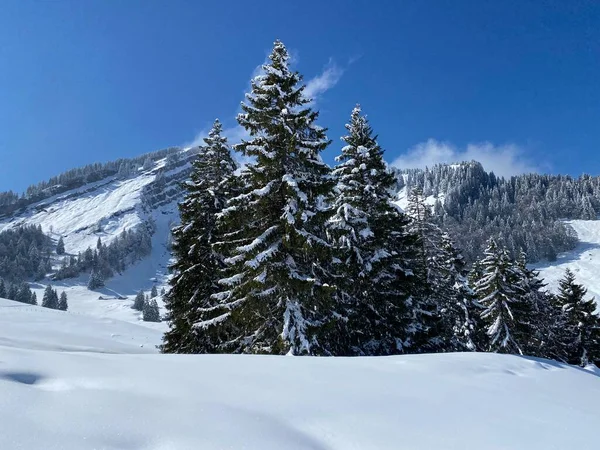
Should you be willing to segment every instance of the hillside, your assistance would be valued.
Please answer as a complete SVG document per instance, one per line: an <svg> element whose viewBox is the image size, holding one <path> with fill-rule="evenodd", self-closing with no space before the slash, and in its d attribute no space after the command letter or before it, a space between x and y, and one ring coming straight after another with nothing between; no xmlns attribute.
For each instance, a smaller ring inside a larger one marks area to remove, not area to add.
<svg viewBox="0 0 600 450"><path fill-rule="evenodd" d="M565 269L570 268L574 273L578 282L583 284L588 290L589 296L595 297L600 310L600 221L573 220L565 222L576 232L579 239L579 243L576 248L572 251L560 254L556 262L551 264L547 263L540 263L533 266L540 271L540 274L547 284L550 291L556 292L558 288L558 282L564 275Z"/></svg>
<svg viewBox="0 0 600 450"><path fill-rule="evenodd" d="M190 150L179 150L175 158L162 157L130 170L125 176L114 175L82 185L30 204L12 215L0 219L0 232L24 225L41 226L42 230L56 242L61 236L65 242L66 256L54 256L53 266L56 271L61 265L63 260L95 246L99 238L108 246L125 231L137 230L143 227L151 230L152 249L149 255L108 280L105 287L92 291L87 289L89 274L85 273L76 278L55 281L49 278L31 284L33 290L41 300L45 286L51 284L60 291L68 292L70 311L100 317L139 322L140 314L130 308L134 296L141 289L148 291L154 285L161 286L165 285L169 258L168 243L172 224L178 221L177 203L181 195L180 183L187 178L190 167L189 161L195 154ZM165 324L142 324L146 326L164 330Z"/></svg>
<svg viewBox="0 0 600 450"><path fill-rule="evenodd" d="M366 358L309 358L225 355L164 355L138 354L152 350L139 345L154 339L145 328L116 321L101 320L0 300L0 424L0 449L103 450L232 449L406 450L435 449L487 450L502 449L545 450L553 448L595 449L595 429L599 419L600 379L597 373L542 360L495 354L448 354Z"/></svg>

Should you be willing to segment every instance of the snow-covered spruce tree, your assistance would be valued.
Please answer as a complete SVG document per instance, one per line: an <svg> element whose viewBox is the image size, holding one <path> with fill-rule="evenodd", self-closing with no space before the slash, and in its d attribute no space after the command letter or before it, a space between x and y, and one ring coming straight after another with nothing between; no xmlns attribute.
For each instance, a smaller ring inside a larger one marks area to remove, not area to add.
<svg viewBox="0 0 600 450"><path fill-rule="evenodd" d="M151 290L151 295L150 293L151 298L154 298L158 296L158 291L156 285L153 285L152 289Z"/></svg>
<svg viewBox="0 0 600 450"><path fill-rule="evenodd" d="M484 258L481 262L483 276L475 283L475 292L480 302L485 307L480 316L489 338L488 351L502 353L522 354L527 347L527 342L533 334L531 319L531 311L529 303L525 300L522 285L522 274L510 259L507 250L499 247L492 237L488 242Z"/></svg>
<svg viewBox="0 0 600 450"><path fill-rule="evenodd" d="M443 232L433 221L430 206L426 203L422 190L418 187L414 187L408 197L407 213L411 219L409 231L417 237L416 245L415 272L422 281L419 292L415 293L418 330L415 341L419 351L433 352L450 351L471 351L475 349L476 309L473 291L469 288L465 273L465 263L462 256L447 233Z"/></svg>
<svg viewBox="0 0 600 450"><path fill-rule="evenodd" d="M59 301L58 295L51 285L48 285L44 291L44 295L42 301L42 306L47 308L54 309L58 309Z"/></svg>
<svg viewBox="0 0 600 450"><path fill-rule="evenodd" d="M88 287L89 290L94 290L104 286L104 277L103 277L98 269L94 268L91 272L87 287Z"/></svg>
<svg viewBox="0 0 600 450"><path fill-rule="evenodd" d="M143 310L143 320L149 322L159 322L161 321L159 308L156 299L152 299L145 302Z"/></svg>
<svg viewBox="0 0 600 450"><path fill-rule="evenodd" d="M0 298L6 298L7 293L6 286L6 285L3 279L0 279Z"/></svg>
<svg viewBox="0 0 600 450"><path fill-rule="evenodd" d="M65 291L63 291L60 296L58 304L58 309L62 311L67 311L68 309L68 300L67 295Z"/></svg>
<svg viewBox="0 0 600 450"><path fill-rule="evenodd" d="M338 304L336 327L341 333L336 354L363 355L382 355L406 352L412 337L411 297L414 281L407 256L414 247L414 238L407 234L406 229L408 222L406 216L393 205L391 191L396 181L383 160L383 152L366 117L362 115L360 106L356 106L346 127L348 134L341 139L345 142L341 155L336 158L339 163L332 172L336 185L330 199L332 214L325 226L328 237L334 248L334 278L337 289L335 296Z"/></svg>
<svg viewBox="0 0 600 450"><path fill-rule="evenodd" d="M559 337L560 331L557 327L557 317L551 302L551 295L543 289L547 286L544 283L539 277L539 272L528 268L527 265L528 257L526 253L521 250L517 263L517 268L521 273L520 280L523 300L528 306L530 313L529 326L528 328L529 336L524 336L525 341L523 350L526 354L560 360L558 348L560 346Z"/></svg>
<svg viewBox="0 0 600 450"><path fill-rule="evenodd" d="M162 351L168 353L204 353L210 351L204 338L198 338L194 325L201 320L200 309L211 308L213 304L212 295L217 292L220 271L223 266L223 257L212 247L216 240L215 230L217 214L222 210L236 185L234 174L236 166L227 143L226 137L222 136L222 125L217 119L194 160L190 181L184 184L186 195L184 201L179 205L181 224L173 230L172 252L176 262L170 267L174 275L170 281L171 288L164 298L170 327L163 339ZM156 289L154 285L152 295L156 296Z"/></svg>
<svg viewBox="0 0 600 450"><path fill-rule="evenodd" d="M564 324L563 339L567 356L567 363L583 366L594 363L600 366L600 318L595 313L595 303L593 299L584 299L588 291L581 285L576 283L573 272L567 269L563 278L559 283L559 293L555 298L557 305L564 312L566 320Z"/></svg>
<svg viewBox="0 0 600 450"><path fill-rule="evenodd" d="M201 319L196 323L205 351L212 352L290 354L330 354L333 337L325 338L333 311L331 288L325 284L325 264L329 263L329 246L324 239L323 226L325 219L323 198L331 189L328 166L322 161L319 154L328 144L325 130L315 124L318 113L310 109L299 74L290 70L288 52L283 44L277 41L261 74L252 80L252 92L246 95L238 121L251 135L235 148L252 159L240 176L244 193L231 199L220 217L219 226L224 236L217 247L227 255L227 267L220 282L221 291L214 296L213 305L201 308Z"/></svg>
<svg viewBox="0 0 600 450"><path fill-rule="evenodd" d="M132 309L139 311L143 311L145 299L144 293L141 289L136 296L134 300L134 302L132 306Z"/></svg>
<svg viewBox="0 0 600 450"><path fill-rule="evenodd" d="M448 233L442 233L440 252L442 258L439 267L441 283L445 295L438 296L441 301L441 308L436 310L440 317L438 325L440 332L442 349L448 351L474 351L481 348L480 341L481 341L478 317L482 309L476 300L475 292L470 288L467 278L466 265L463 256L457 248Z"/></svg>
<svg viewBox="0 0 600 450"><path fill-rule="evenodd" d="M65 253L65 246L64 241L62 236L61 236L58 241L56 248L56 251L57 255L64 255Z"/></svg>

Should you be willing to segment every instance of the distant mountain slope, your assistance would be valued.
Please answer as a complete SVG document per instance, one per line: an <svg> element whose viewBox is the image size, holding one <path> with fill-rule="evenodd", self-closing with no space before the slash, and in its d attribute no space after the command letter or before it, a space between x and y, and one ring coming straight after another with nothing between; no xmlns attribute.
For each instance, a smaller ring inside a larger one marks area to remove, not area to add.
<svg viewBox="0 0 600 450"><path fill-rule="evenodd" d="M547 284L550 291L556 292L558 288L558 282L564 275L565 269L570 268L576 276L577 282L583 284L588 290L589 297L595 297L598 307L600 311L600 221L574 220L566 222L576 232L580 242L574 250L559 255L557 261L553 263L540 263L533 266L540 271L541 276Z"/></svg>

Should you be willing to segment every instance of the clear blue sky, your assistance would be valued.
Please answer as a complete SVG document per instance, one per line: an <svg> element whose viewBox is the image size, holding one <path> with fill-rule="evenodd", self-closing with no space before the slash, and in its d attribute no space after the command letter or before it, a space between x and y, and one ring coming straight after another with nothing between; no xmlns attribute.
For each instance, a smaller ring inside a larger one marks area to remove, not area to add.
<svg viewBox="0 0 600 450"><path fill-rule="evenodd" d="M437 158L449 159L482 154L488 168L507 173L530 169L575 174L600 172L600 1L393 1L215 1L101 0L46 1L2 0L0 14L0 190L21 190L27 185L78 165L133 155L191 141L218 116L230 128L254 68L263 61L274 39L281 38L295 56L296 67L308 80L325 72L317 105L321 112L321 125L329 127L333 144L325 159L340 151L339 137L353 105L360 101L387 151L387 159L402 164L425 164Z"/></svg>

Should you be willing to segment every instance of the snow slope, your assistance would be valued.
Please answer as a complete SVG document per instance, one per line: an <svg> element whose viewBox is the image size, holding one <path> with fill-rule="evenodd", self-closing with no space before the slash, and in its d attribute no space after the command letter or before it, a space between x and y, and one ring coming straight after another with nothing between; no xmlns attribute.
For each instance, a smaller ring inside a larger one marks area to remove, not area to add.
<svg viewBox="0 0 600 450"><path fill-rule="evenodd" d="M0 448L31 450L176 450L211 449L422 450L501 450L597 449L597 425L600 420L600 374L547 361L495 354L449 354L370 358L322 358L221 355L177 355L141 354L140 341L153 340L149 330L139 326L27 306L0 299Z"/></svg>
<svg viewBox="0 0 600 450"><path fill-rule="evenodd" d="M48 279L30 285L41 301L45 287L51 283L59 292L64 291L68 294L70 311L97 317L131 322L162 331L166 330L166 324L151 324L142 322L140 313L130 309L135 295L141 288L148 292L154 284L159 288L166 285L168 274L167 268L170 257L167 244L171 226L179 220L177 204L181 194L179 182L186 178L190 168L188 160L192 154L184 150L181 154L181 164L170 168L165 167L165 159L158 159L150 170L140 170L134 175L126 179L111 177L67 191L31 205L14 216L0 218L0 232L23 225L41 225L44 232L56 240L63 237L67 254L76 255L90 247L95 248L98 238L108 245L125 230L134 230L143 224L152 224L155 230L152 239L152 254L106 282L106 287L96 291L88 291L87 284L90 274L84 274L78 278L54 282ZM56 256L55 266L60 267L60 262Z"/></svg>
<svg viewBox="0 0 600 450"><path fill-rule="evenodd" d="M158 353L156 346L161 343L162 335L161 331L121 321L68 312L64 312L15 302L8 300L0 299L0 346L21 349L50 350L55 351L117 353ZM0 361L0 370L3 365Z"/></svg>
<svg viewBox="0 0 600 450"><path fill-rule="evenodd" d="M577 282L583 284L588 290L589 295L595 297L598 303L600 300L600 220L596 221L586 220L572 220L564 222L572 227L577 234L580 242L576 248L572 251L559 255L558 260L551 263L545 262L534 265L533 267L540 271L540 275L548 285L548 289L553 292L557 292L559 280L564 276L565 269L570 268L576 276Z"/></svg>

